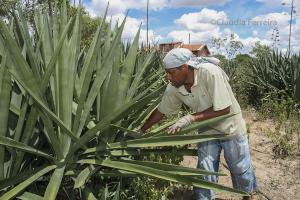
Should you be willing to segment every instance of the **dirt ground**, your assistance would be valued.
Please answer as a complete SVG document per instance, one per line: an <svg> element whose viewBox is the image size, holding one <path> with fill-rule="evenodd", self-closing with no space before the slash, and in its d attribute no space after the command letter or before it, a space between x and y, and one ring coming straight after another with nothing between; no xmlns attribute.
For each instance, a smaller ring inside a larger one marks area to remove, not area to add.
<svg viewBox="0 0 300 200"><path fill-rule="evenodd" d="M272 150L274 146L271 139L267 137L267 132L274 130L275 124L270 120L258 121L255 112L249 109L250 110L243 111L243 115L250 129L249 143L252 161L254 167L259 188L259 192L254 195L254 199L259 200L300 200L300 157L299 153L293 156L283 159L274 158ZM186 156L181 164L189 167L196 167L197 157ZM226 177L220 177L219 183L223 185L232 187L230 175ZM239 197L224 193L217 193L217 197L221 199L241 199ZM190 195L192 191L186 191L176 197L179 200L191 199ZM225 167L225 161L222 154L221 159L220 171L229 174L229 172Z"/></svg>

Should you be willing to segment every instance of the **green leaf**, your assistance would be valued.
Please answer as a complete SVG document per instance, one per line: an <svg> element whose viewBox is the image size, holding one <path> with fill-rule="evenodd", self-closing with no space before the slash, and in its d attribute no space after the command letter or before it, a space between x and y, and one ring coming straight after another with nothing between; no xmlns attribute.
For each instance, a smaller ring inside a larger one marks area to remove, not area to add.
<svg viewBox="0 0 300 200"><path fill-rule="evenodd" d="M39 82L41 76L37 61L38 61L33 49L32 42L29 33L30 32L28 28L26 21L25 23L25 18L23 14L21 9L18 9L18 13L20 16L18 19L15 14L13 14L14 18L14 20L16 23L17 29L20 30L21 35L25 45L27 52L26 52L29 59L30 64L33 74L37 79Z"/></svg>
<svg viewBox="0 0 300 200"><path fill-rule="evenodd" d="M0 137L5 137L7 132L9 111L11 87L11 78L6 67L6 62L7 56L5 51L5 55L3 55L0 67L0 123ZM5 175L4 168L5 149L4 147L0 147L0 180L4 179L4 173Z"/></svg>
<svg viewBox="0 0 300 200"><path fill-rule="evenodd" d="M25 200L41 200L44 198L40 196L29 192L24 192L21 196L17 197L18 199Z"/></svg>
<svg viewBox="0 0 300 200"><path fill-rule="evenodd" d="M207 133L209 134L189 135L174 135L166 136L154 137L138 139L130 140L119 142L109 144L109 149L113 149L132 148L144 148L149 147L170 146L175 146L180 145L193 144L212 140L217 139L224 139L229 135L223 134L213 134ZM103 150L103 149L100 145L99 147L95 147L91 148L85 150L84 153L90 153Z"/></svg>
<svg viewBox="0 0 300 200"><path fill-rule="evenodd" d="M190 168L176 165L171 164L154 162L144 161L139 161L127 159L122 159L122 162L133 163L131 164L136 164L153 168L161 170L174 174L189 176L195 176L208 175L227 176L226 174L216 172L212 172L201 169Z"/></svg>
<svg viewBox="0 0 300 200"><path fill-rule="evenodd" d="M141 113L141 115L137 117L137 118L133 123L132 127L139 126L141 123L142 125L143 120L149 119L148 118L152 112L156 109L158 105L161 101L162 97L160 97L156 99L145 111Z"/></svg>
<svg viewBox="0 0 300 200"><path fill-rule="evenodd" d="M197 156L197 150L195 149L174 149L176 150L170 149L132 149L132 148L117 150L109 150L105 148L103 148L102 152L100 149L97 153L97 155L102 156L108 156L121 157L139 155L144 155L144 156L153 154L158 155L175 154L179 156Z"/></svg>
<svg viewBox="0 0 300 200"><path fill-rule="evenodd" d="M45 90L49 81L50 77L53 72L55 68L56 63L60 53L61 53L62 47L67 35L69 29L71 28L72 20L75 20L75 18L71 20L70 20L66 27L65 27L59 40L58 43L57 47L56 47L52 56L50 59L50 60L46 67L46 70L42 79L42 81L41 85L42 91L46 91Z"/></svg>
<svg viewBox="0 0 300 200"><path fill-rule="evenodd" d="M89 49L85 58L84 62L79 81L79 85L77 88L77 92L79 95L78 105L73 125L72 130L78 137L81 133L81 130L84 123L85 123L84 119L82 119L82 112L84 108L85 104L86 97L88 93L91 81L94 68L94 67L96 63L97 54L98 56L97 51L100 47L100 39L102 28L104 27L106 16L108 11L108 7L107 5L105 13L100 26L98 28L91 45Z"/></svg>
<svg viewBox="0 0 300 200"><path fill-rule="evenodd" d="M10 177L11 178L4 179L0 181L0 190L4 190L3 189L12 185L15 185L21 182L22 181L23 181L29 177L33 175L45 167L44 165L43 167L39 167L34 169L32 169L22 172L21 171L18 175Z"/></svg>
<svg viewBox="0 0 300 200"><path fill-rule="evenodd" d="M101 160L90 159L87 159L83 160L79 160L78 163L85 164L92 164L104 166L112 168L120 169L134 172L154 177L161 179L179 183L207 189L212 189L218 191L225 192L229 192L241 195L247 195L247 193L234 189L230 188L214 183L213 183L192 177L175 175L165 171L153 168L146 166L130 163L126 163L121 161L114 161L109 159Z"/></svg>
<svg viewBox="0 0 300 200"><path fill-rule="evenodd" d="M94 176L92 177L135 177L138 175L135 173L122 170L104 170L102 171L98 171L92 175ZM77 175L80 173L78 172L73 171L75 170L70 170L65 173L65 176L72 176Z"/></svg>
<svg viewBox="0 0 300 200"><path fill-rule="evenodd" d="M30 95L40 108L40 111L50 117L53 121L57 123L60 128L75 142L79 142L79 140L66 126L49 108L39 99L32 90L31 88L27 87L25 83L21 82L20 82L22 86L26 91ZM13 77L16 78L18 81L17 77Z"/></svg>
<svg viewBox="0 0 300 200"><path fill-rule="evenodd" d="M134 71L136 58L137 54L139 38L141 27L142 26L140 26L137 33L131 46L124 62L124 66L123 67L120 75L120 79L118 97L118 102L122 102L122 101L126 100L126 94L129 89L131 81L132 81L131 78L133 74ZM127 101L129 100L128 98Z"/></svg>
<svg viewBox="0 0 300 200"><path fill-rule="evenodd" d="M119 177L117 178L124 177L136 177L140 175L137 174L132 172L121 170L107 170L103 171L99 171L98 173L95 173L95 176L98 177Z"/></svg>
<svg viewBox="0 0 300 200"><path fill-rule="evenodd" d="M89 187L85 187L83 190L84 199L87 200L97 200L97 199Z"/></svg>
<svg viewBox="0 0 300 200"><path fill-rule="evenodd" d="M75 180L74 187L74 189L79 188L83 186L84 186L84 185L88 179L90 177L96 172L100 169L99 168L95 168L96 167L92 166L93 165L87 167L79 173Z"/></svg>
<svg viewBox="0 0 300 200"><path fill-rule="evenodd" d="M113 200L119 200L120 198L120 183L119 183L117 188L114 194L114 196Z"/></svg>
<svg viewBox="0 0 300 200"><path fill-rule="evenodd" d="M52 170L56 168L56 165L52 165L47 167L46 167L24 181L4 194L0 197L1 200L7 200L11 199L16 196L16 195L22 191L28 186L34 182L39 178Z"/></svg>
<svg viewBox="0 0 300 200"><path fill-rule="evenodd" d="M38 104L42 106L46 111L50 111L50 115L56 120L57 118L56 116L52 115L53 113L47 108L45 100L43 97L41 90L39 86L39 82L34 75L28 64L23 56L21 51L13 37L10 34L8 29L7 28L5 23L1 20L0 21L0 27L1 31L0 32L5 39L4 42L7 47L8 47L9 57L13 62L13 64L9 69L10 74L22 85L22 88L26 89L26 93L27 91L33 98L33 99L37 100ZM57 138L55 141L53 134L51 134L52 142L54 145L58 143ZM60 155L58 147L53 149L56 151L57 155ZM35 115L31 115L35 117L33 117L33 121L32 122L36 119ZM28 132L27 135L32 133ZM50 127L52 126L47 126Z"/></svg>
<svg viewBox="0 0 300 200"><path fill-rule="evenodd" d="M26 144L19 142L16 141L10 138L6 137L0 136L0 145L6 146L7 147L11 147L16 149L19 150L33 154L40 156L41 156L47 159L54 160L54 157L53 157L48 154L34 148L26 145Z"/></svg>
<svg viewBox="0 0 300 200"><path fill-rule="evenodd" d="M147 57L144 61L140 70L136 73L133 81L127 93L127 100L131 99L135 94L138 90L139 86L139 84L141 81L145 71L149 68L150 64L153 60L155 53L153 50Z"/></svg>
<svg viewBox="0 0 300 200"><path fill-rule="evenodd" d="M20 80L27 85L31 87L35 94L39 97L42 97L41 92L39 86L38 81L34 75L28 64L22 54L22 53L15 40L11 35L5 23L1 20L0 21L0 34L3 36L4 40L3 40L7 48L9 58L12 59L14 64L9 68L10 73L11 73Z"/></svg>
<svg viewBox="0 0 300 200"><path fill-rule="evenodd" d="M80 139L79 144L74 145L73 149L70 151L70 155L78 149L84 144L87 142L99 131L101 132L108 128L110 124L121 119L130 113L134 109L136 109L145 105L145 102L148 102L149 100L154 98L162 92L165 88L165 86L162 86L153 92L138 101L135 99L125 104L110 115L106 117L106 118L102 120L93 128L87 131Z"/></svg>
<svg viewBox="0 0 300 200"><path fill-rule="evenodd" d="M55 169L54 173L52 175L49 183L46 189L46 191L44 195L44 200L55 200L63 178L65 169L65 166L60 166L60 167Z"/></svg>
<svg viewBox="0 0 300 200"><path fill-rule="evenodd" d="M58 116L60 120L64 123L70 131L72 127L72 115L73 91L75 79L75 74L77 71L77 61L80 51L80 20L81 16L80 9L78 9L76 20L73 29L71 37L69 41L65 40L62 48L63 54L60 54L56 71L58 86L57 90L58 92L58 102L57 106L58 110ZM66 133L60 133L65 131L63 130L59 130L59 138L62 143L62 147L61 147L63 155L66 156L69 150L71 143L71 139Z"/></svg>
<svg viewBox="0 0 300 200"><path fill-rule="evenodd" d="M126 20L126 16L120 28L117 33L109 50L104 57L103 63L101 63L101 70L97 70L96 77L91 87L90 91L84 104L83 114L82 115L79 122L80 122L77 132L77 136L80 136L81 132L86 121L88 115L93 104L104 81L107 75L111 69L111 67L113 63L113 59L115 51L114 51L117 46L122 34L123 29L125 25ZM78 105L80 106L80 101Z"/></svg>
<svg viewBox="0 0 300 200"><path fill-rule="evenodd" d="M175 135L182 135L188 133L197 129L206 128L204 127L209 127L222 121L225 119L229 118L239 113L232 113L228 114L220 116L206 120L199 122L195 122L188 126L184 128ZM157 136L164 135L168 134L165 132L161 132L161 131L151 136ZM176 122L175 120L174 122ZM226 134L225 132L224 134Z"/></svg>

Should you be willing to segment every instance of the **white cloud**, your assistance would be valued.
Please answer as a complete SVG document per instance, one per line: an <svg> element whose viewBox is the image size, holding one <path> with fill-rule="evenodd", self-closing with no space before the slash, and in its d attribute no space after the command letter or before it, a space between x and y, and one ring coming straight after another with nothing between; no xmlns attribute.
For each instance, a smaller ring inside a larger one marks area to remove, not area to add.
<svg viewBox="0 0 300 200"><path fill-rule="evenodd" d="M219 19L222 19L227 20L227 16L225 12L221 11L220 12L210 9L205 8L198 12L188 13L181 16L179 19L175 20L175 23L179 24L186 28L190 30L199 31L206 31L213 30L218 28L218 26L214 23L213 22Z"/></svg>
<svg viewBox="0 0 300 200"><path fill-rule="evenodd" d="M259 42L264 45L270 46L272 42L269 40L263 39L256 37L249 37L242 39L240 37L240 40L246 48L251 47L251 48L254 47L255 43L258 42Z"/></svg>
<svg viewBox="0 0 300 200"><path fill-rule="evenodd" d="M277 23L277 25L273 27L270 27L270 29L266 31L260 31L260 38L263 40L270 40L272 44L272 40L273 28L277 27L279 31L279 38L277 38L281 41L279 43L282 49L287 48L288 44L290 28L289 19L290 21L290 15L286 14L283 12L281 13L269 13L264 15L260 15L253 18L251 19L254 20L262 21L269 20L275 20ZM296 50L300 48L300 38L294 36L299 35L300 35L300 18L298 15L297 17L293 19L297 22L292 24L291 48L296 51Z"/></svg>
<svg viewBox="0 0 300 200"><path fill-rule="evenodd" d="M175 30L170 32L167 37L174 41L181 41L185 43L188 43L189 41L189 33L190 35L190 39L191 43L208 43L211 41L212 37L219 37L220 35L219 29L216 29L212 31L205 31L195 32L187 30Z"/></svg>
<svg viewBox="0 0 300 200"><path fill-rule="evenodd" d="M92 16L102 16L109 1L109 15L119 14L120 13L124 13L128 10L133 9L144 9L146 13L147 0L96 0L92 0L89 2L84 2L84 4L87 9ZM231 0L184 0L186 1L180 0L149 0L149 9L152 10L157 10L165 8L178 8L185 7L198 8L211 5L222 5Z"/></svg>
<svg viewBox="0 0 300 200"><path fill-rule="evenodd" d="M109 1L108 14L108 21L111 15L112 21L112 26L113 28L118 20L120 25L125 16L125 12L131 9L145 9L145 14L146 12L147 0L92 0L91 2L85 2L84 5L89 13L92 17L103 16L108 2ZM139 19L128 16L126 22L122 36L122 39L126 41L131 41L136 34L141 24L144 25L146 20L142 19ZM153 10L157 10L162 8L166 6L167 0L149 0L149 8ZM154 32L153 30L149 30L148 34L150 42L156 41L161 39L162 37ZM146 30L141 28L140 37L140 42L145 43L146 39Z"/></svg>
<svg viewBox="0 0 300 200"><path fill-rule="evenodd" d="M272 25L276 25L278 28L283 27L289 24L289 22L290 16L285 14L284 12L280 13L270 13L263 15L261 15L257 16L251 19L254 21L264 21L275 22L277 23L272 23Z"/></svg>
<svg viewBox="0 0 300 200"><path fill-rule="evenodd" d="M127 17L125 25L122 36L122 39L126 41L132 41L134 38L141 24L144 23L144 20L131 17ZM112 16L112 27L114 27L118 21L119 26L121 24L125 17L125 15L123 14L117 14ZM148 34L149 36L149 40L150 44L155 41L157 42L157 41L162 39L162 36L156 34L153 30L149 30ZM146 31L145 29L141 29L140 36L140 43L146 43L146 38L147 36Z"/></svg>
<svg viewBox="0 0 300 200"><path fill-rule="evenodd" d="M198 7L202 7L210 5L222 5L229 1L227 0L170 0L169 5L171 7L179 8L180 7L191 7L193 8Z"/></svg>
<svg viewBox="0 0 300 200"><path fill-rule="evenodd" d="M147 1L148 0L97 0L93 0L90 2L83 3L89 12L92 16L102 16L109 1L109 7L108 14L111 15L120 14L120 13L124 14L127 10L134 9L144 9L146 13ZM164 8L167 4L167 0L150 0L149 3L149 8L152 10L156 10Z"/></svg>

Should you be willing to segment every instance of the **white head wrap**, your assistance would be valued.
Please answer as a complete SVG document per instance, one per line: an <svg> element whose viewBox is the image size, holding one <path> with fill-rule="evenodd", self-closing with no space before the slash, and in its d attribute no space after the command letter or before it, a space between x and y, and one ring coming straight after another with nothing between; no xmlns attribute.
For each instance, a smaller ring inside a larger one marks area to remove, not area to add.
<svg viewBox="0 0 300 200"><path fill-rule="evenodd" d="M229 79L225 72L217 65L220 63L220 60L216 58L212 57L196 57L189 49L183 48L175 48L173 49L167 53L163 60L165 70L166 69L168 69L180 67L181 65L186 64L196 69L198 69L201 65L199 64L206 63L210 63L215 65L219 67L226 78L227 79Z"/></svg>
<svg viewBox="0 0 300 200"><path fill-rule="evenodd" d="M175 48L173 49L167 53L163 60L164 65L165 69L168 69L175 68L187 63L192 57L195 57L193 53L189 50L184 48Z"/></svg>

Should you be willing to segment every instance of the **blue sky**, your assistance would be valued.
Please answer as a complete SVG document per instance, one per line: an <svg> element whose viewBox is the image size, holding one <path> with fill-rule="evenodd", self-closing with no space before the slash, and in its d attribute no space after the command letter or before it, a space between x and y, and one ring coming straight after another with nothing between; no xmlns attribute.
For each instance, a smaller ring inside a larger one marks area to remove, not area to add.
<svg viewBox="0 0 300 200"><path fill-rule="evenodd" d="M271 39L274 28L278 28L280 42L277 42L277 47L284 50L287 48L289 33L290 4L292 0L244 0L240 1L236 0L150 0L149 25L149 32L151 43L157 43L175 41L181 41L188 44L188 35L191 34L191 43L207 43L212 50L213 48L211 44L213 38L227 38L232 34L244 44L246 50L252 48L257 41L270 46L275 42ZM142 22L141 41L145 41L146 35L146 4L147 0L110 0L109 15L112 16L113 21L121 20L129 9L129 16L122 39L131 40L137 31L140 24ZM294 51L300 51L300 0L294 0L296 11L292 25L292 30L291 45ZM84 0L83 4L91 16L102 16L108 0ZM288 4L283 7L282 2Z"/></svg>

